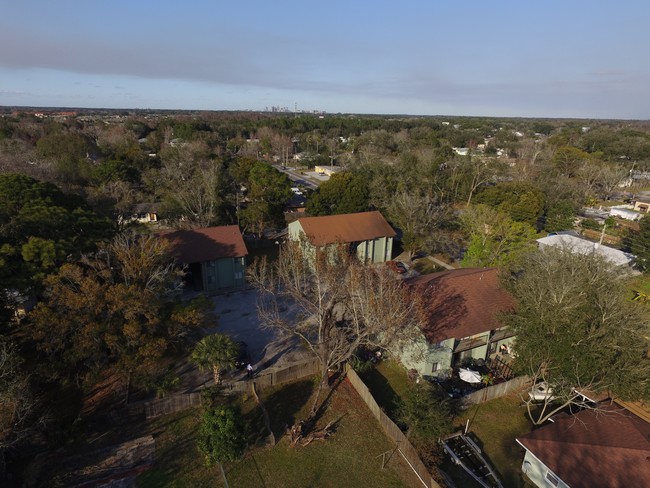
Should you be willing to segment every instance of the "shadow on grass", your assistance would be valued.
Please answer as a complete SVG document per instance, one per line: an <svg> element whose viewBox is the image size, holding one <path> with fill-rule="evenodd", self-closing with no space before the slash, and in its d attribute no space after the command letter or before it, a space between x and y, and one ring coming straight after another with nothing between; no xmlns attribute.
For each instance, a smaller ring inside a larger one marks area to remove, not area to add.
<svg viewBox="0 0 650 488"><path fill-rule="evenodd" d="M314 389L314 383L310 380L302 380L288 385L266 397L262 399L268 412L272 431L278 440L286 431L287 427L292 425L296 422L296 417L306 404L310 397Z"/></svg>
<svg viewBox="0 0 650 488"><path fill-rule="evenodd" d="M505 482L504 476L497 468L495 464L488 454L485 451L485 447L483 441L473 432L468 432L467 436L478 446L481 452L480 453L483 458L489 465L500 480ZM513 485L508 483L503 486L509 487L519 486L517 485Z"/></svg>
<svg viewBox="0 0 650 488"><path fill-rule="evenodd" d="M247 443L249 446L260 443L266 439L268 435L264 422L262 410L257 406L242 414L246 428Z"/></svg>
<svg viewBox="0 0 650 488"><path fill-rule="evenodd" d="M400 400L399 396L394 390L386 378L375 368L372 368L363 372L359 375L364 383L368 388L377 403L391 419L395 419Z"/></svg>

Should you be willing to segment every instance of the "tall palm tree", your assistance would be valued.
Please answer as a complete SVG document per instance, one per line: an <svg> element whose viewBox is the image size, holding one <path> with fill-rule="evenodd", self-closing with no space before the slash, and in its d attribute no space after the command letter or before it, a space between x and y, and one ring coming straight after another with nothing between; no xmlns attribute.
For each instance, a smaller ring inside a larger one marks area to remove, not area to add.
<svg viewBox="0 0 650 488"><path fill-rule="evenodd" d="M196 345L191 355L191 359L198 367L201 372L212 367L215 385L221 384L221 370L234 367L236 359L239 353L239 345L228 336L223 334L212 334L201 339Z"/></svg>

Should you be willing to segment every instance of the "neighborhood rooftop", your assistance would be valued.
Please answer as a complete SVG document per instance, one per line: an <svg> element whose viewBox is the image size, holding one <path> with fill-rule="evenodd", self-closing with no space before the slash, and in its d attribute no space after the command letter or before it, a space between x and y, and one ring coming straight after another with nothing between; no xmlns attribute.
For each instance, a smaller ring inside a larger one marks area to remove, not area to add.
<svg viewBox="0 0 650 488"><path fill-rule="evenodd" d="M463 338L502 327L498 319L498 314L515 309L515 301L511 294L501 286L498 268L469 268L465 269L451 270L421 276L408 280L409 285L422 290L428 319L424 332L426 339L433 343L452 338Z"/></svg>
<svg viewBox="0 0 650 488"><path fill-rule="evenodd" d="M573 416L557 417L553 423L519 437L517 441L556 475L573 488L603 486L618 488L650 486L650 424L615 404L605 404L598 410L584 410Z"/></svg>
<svg viewBox="0 0 650 488"><path fill-rule="evenodd" d="M396 233L379 211L314 217L307 217L298 219L306 236L313 245L320 246L336 243L349 243L372 240L381 237L394 237Z"/></svg>
<svg viewBox="0 0 650 488"><path fill-rule="evenodd" d="M196 229L192 230L180 230L161 234L171 245L171 253L180 263L194 263L208 261L212 261L223 258L233 258L246 256L248 253L238 225L230 225Z"/></svg>
<svg viewBox="0 0 650 488"><path fill-rule="evenodd" d="M590 254L594 254L601 257L615 265L628 265L633 261L633 256L622 251L578 237L570 235L551 235L536 240L542 246L550 246L562 249L566 249L572 252L578 253L586 255Z"/></svg>

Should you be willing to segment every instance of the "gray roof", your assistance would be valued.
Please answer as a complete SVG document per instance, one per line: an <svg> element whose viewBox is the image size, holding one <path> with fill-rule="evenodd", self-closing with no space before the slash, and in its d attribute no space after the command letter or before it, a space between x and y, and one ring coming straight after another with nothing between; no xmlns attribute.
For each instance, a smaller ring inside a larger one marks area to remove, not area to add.
<svg viewBox="0 0 650 488"><path fill-rule="evenodd" d="M594 254L603 258L612 264L617 265L629 265L634 259L633 255L604 245L581 238L570 235L550 235L544 238L536 239L540 246L550 246L568 250L574 253L586 254Z"/></svg>

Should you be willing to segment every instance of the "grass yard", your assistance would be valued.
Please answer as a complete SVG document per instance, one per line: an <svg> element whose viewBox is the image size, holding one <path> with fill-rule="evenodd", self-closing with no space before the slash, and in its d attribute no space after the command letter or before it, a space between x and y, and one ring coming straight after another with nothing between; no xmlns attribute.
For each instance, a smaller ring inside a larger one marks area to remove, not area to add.
<svg viewBox="0 0 650 488"><path fill-rule="evenodd" d="M472 407L460 413L454 422L460 431L470 419L470 431L475 434L488 460L496 469L506 488L512 488L526 486L520 469L523 458L523 450L515 441L516 437L530 431L532 426L524 406L520 406L521 402L520 396L516 393ZM379 404L389 416L394 412L400 396L407 394L408 380L406 370L395 361L383 361L374 368L360 375ZM458 486L477 486L474 481L450 461L446 460L442 467L456 482Z"/></svg>
<svg viewBox="0 0 650 488"><path fill-rule="evenodd" d="M521 402L519 395L515 393L470 408L462 413L456 420L458 427L462 429L469 418L470 422L469 431L474 433L478 437L481 446L488 459L496 469L506 488L520 487L525 486L525 478L521 473L520 467L523 460L523 449L516 443L515 437L531 431L532 426L524 406L520 406Z"/></svg>
<svg viewBox="0 0 650 488"><path fill-rule="evenodd" d="M395 361L389 360L379 362L375 367L358 374L366 385L379 405L386 413L390 417L394 419L400 397L406 396L408 389L408 380L407 373L404 367Z"/></svg>
<svg viewBox="0 0 650 488"><path fill-rule="evenodd" d="M217 468L208 468L204 465L195 445L197 432L200 421L201 413L201 408L193 408L188 410L153 420L150 425L150 430L156 441L156 452L154 465L152 469L144 473L137 478L137 486L144 488L165 487L170 488L195 487L210 487L215 486L215 479L218 473Z"/></svg>
<svg viewBox="0 0 650 488"><path fill-rule="evenodd" d="M314 385L312 381L299 381L277 389L266 389L259 394L268 411L271 425L278 442L274 447L255 447L249 450L242 460L224 465L229 485L237 487L314 487L367 486L400 487L416 486L418 480L399 454L394 455L385 469L381 469L381 454L394 448L368 409L347 381L343 381L329 398L327 409L317 425L323 426L331 420L336 421L334 435L325 441L314 441L309 446L290 448L287 436L281 437L287 426L303 416L308 410ZM224 487L219 468L208 468L203 465L195 446L195 437L200 417L200 409L195 409L161 419L156 437L156 458L154 468L138 478L138 487ZM251 430L251 439L262 439L266 434L259 409L251 398L244 398L243 410Z"/></svg>

